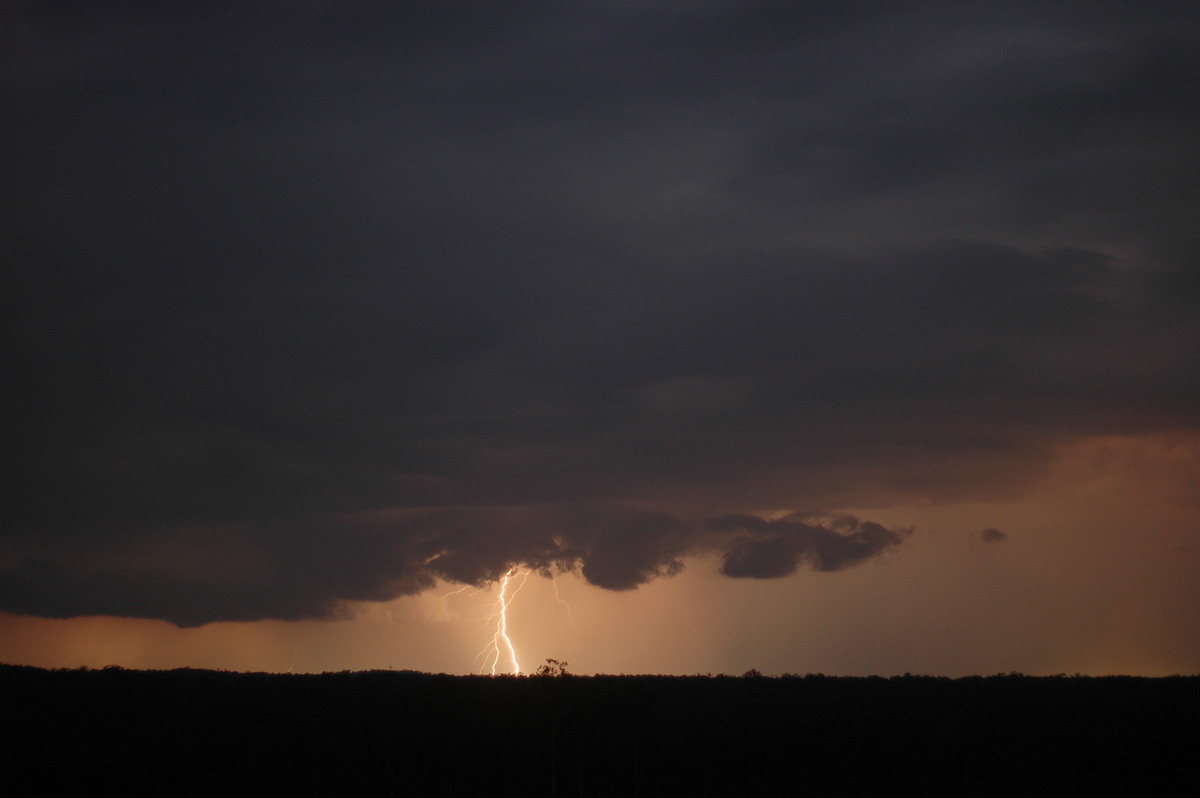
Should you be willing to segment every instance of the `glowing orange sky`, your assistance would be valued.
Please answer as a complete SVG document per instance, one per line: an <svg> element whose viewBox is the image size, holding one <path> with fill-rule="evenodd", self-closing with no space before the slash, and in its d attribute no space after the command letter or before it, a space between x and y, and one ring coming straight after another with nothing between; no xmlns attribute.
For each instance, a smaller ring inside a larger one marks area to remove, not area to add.
<svg viewBox="0 0 1200 798"><path fill-rule="evenodd" d="M573 672L590 673L819 672L846 674L913 672L955 675L999 672L1163 675L1200 672L1200 551L1192 544L1200 516L1200 438L1191 436L1095 437L1061 451L1053 470L1017 500L870 509L883 522L913 525L917 529L909 545L873 564L833 575L804 571L783 580L732 580L716 575L713 561L695 560L681 576L651 582L634 591L610 592L587 585L574 574L560 575L556 584L571 613L555 599L554 582L533 575L512 604L511 635L528 671L549 657L568 661ZM497 592L468 590L446 596L458 586L444 585L413 598L347 607L344 621L221 623L183 630L161 621L107 618L56 620L0 615L0 661L49 667L120 665L141 668L196 667L287 672L383 668L465 673L481 670L479 654L494 633L486 618ZM980 537L982 519L1008 536L1003 543L985 543Z"/></svg>

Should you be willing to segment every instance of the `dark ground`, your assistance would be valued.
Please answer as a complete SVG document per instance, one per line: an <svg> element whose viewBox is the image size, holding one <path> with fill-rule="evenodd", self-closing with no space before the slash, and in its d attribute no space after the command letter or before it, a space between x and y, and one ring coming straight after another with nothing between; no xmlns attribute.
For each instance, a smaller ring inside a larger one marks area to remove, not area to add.
<svg viewBox="0 0 1200 798"><path fill-rule="evenodd" d="M458 677L399 672L275 675L200 671L58 670L0 665L0 794L11 796L114 794L120 795L643 796L841 796L845 795L1000 796L1200 796L1200 676L1163 679L999 676L986 678L680 677L630 676Z"/></svg>

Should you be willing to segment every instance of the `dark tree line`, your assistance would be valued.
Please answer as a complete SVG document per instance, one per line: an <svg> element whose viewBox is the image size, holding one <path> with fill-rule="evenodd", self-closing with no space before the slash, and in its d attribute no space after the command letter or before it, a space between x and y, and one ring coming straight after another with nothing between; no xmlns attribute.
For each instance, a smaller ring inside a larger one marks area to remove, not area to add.
<svg viewBox="0 0 1200 798"><path fill-rule="evenodd" d="M740 677L570 676L564 663L549 663L537 677L459 677L402 672L277 675L185 670L144 672L117 669L54 671L0 665L0 793L7 796L75 795L118 790L124 795L214 795L280 796L345 794L391 796L772 796L776 795L1067 796L1076 795L1179 796L1199 794L1200 676L1161 679L1003 676L959 679L927 678Z"/></svg>

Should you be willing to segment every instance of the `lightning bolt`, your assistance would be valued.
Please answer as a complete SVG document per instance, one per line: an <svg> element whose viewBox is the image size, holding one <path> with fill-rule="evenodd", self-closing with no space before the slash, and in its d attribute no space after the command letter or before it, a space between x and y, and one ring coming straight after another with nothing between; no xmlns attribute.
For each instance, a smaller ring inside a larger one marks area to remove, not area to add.
<svg viewBox="0 0 1200 798"><path fill-rule="evenodd" d="M450 591L446 593L441 597L443 601L447 601L451 596L457 595L471 588L472 586L468 584L461 587L457 589Z"/></svg>
<svg viewBox="0 0 1200 798"><path fill-rule="evenodd" d="M559 588L556 574L552 576L552 582L554 590L554 599L565 608L567 619L572 627L578 630L579 626L575 623L571 609L570 604L562 598L559 592Z"/></svg>
<svg viewBox="0 0 1200 798"><path fill-rule="evenodd" d="M481 670L490 668L491 675L496 675L502 658L506 652L511 665L513 675L519 675L521 671L514 645L508 634L508 610L513 599L525 584L530 572L526 570L521 570L514 566L507 571L500 580L500 592L496 603L487 620L496 622L496 629L491 642L479 655L483 662ZM516 579L520 579L509 593L510 586Z"/></svg>

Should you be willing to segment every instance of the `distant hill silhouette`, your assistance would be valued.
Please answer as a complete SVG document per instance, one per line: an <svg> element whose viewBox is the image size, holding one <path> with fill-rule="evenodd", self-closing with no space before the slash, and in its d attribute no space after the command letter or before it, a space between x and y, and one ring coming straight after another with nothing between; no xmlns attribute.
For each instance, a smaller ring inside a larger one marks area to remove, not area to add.
<svg viewBox="0 0 1200 798"><path fill-rule="evenodd" d="M1074 796L1200 796L1200 677L1145 678L1113 677L836 678L817 675L770 678L752 672L743 677L592 676L466 677L383 671L306 675L241 674L215 671L46 670L0 664L0 794L7 796L84 795L116 790L116 795L295 796L300 795L459 796Z"/></svg>

